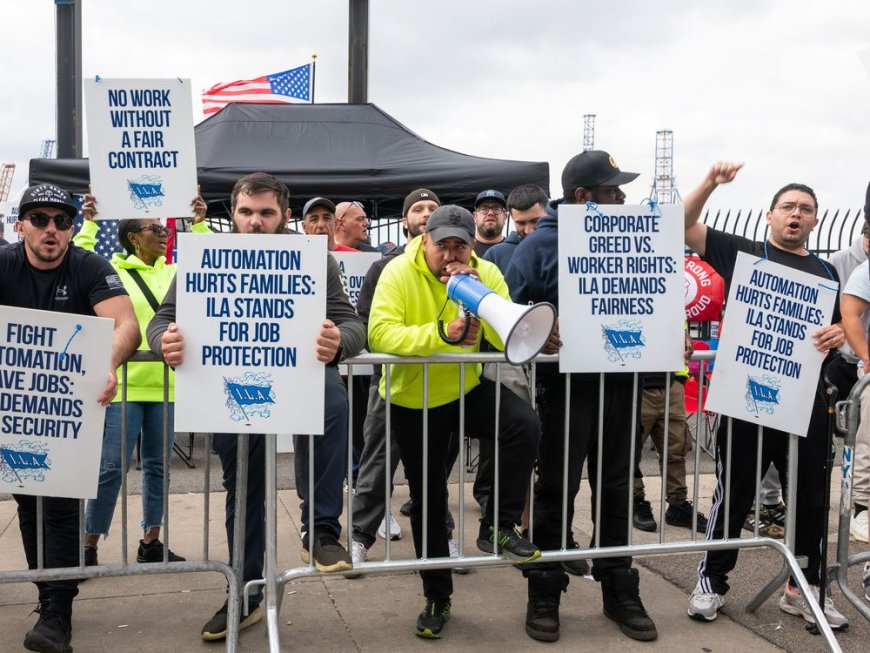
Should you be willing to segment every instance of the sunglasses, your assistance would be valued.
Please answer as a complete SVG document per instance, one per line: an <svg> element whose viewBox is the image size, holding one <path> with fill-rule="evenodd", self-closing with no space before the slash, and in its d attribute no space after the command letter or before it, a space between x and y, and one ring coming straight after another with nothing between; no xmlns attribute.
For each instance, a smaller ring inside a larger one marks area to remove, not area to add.
<svg viewBox="0 0 870 653"><path fill-rule="evenodd" d="M167 236L172 232L171 228L162 226L162 225L152 223L148 225L141 227L132 232L136 233L144 231L149 231L158 236Z"/></svg>
<svg viewBox="0 0 870 653"><path fill-rule="evenodd" d="M338 221L342 220L351 207L356 207L365 210L363 204L358 201L352 201L347 208L343 211L341 215L336 217L337 222Z"/></svg>
<svg viewBox="0 0 870 653"><path fill-rule="evenodd" d="M73 218L65 214L52 216L41 213L33 213L27 216L23 216L21 219L30 221L33 227L39 229L43 229L47 227L49 222L53 220L56 228L61 231L66 231L72 228L73 224Z"/></svg>

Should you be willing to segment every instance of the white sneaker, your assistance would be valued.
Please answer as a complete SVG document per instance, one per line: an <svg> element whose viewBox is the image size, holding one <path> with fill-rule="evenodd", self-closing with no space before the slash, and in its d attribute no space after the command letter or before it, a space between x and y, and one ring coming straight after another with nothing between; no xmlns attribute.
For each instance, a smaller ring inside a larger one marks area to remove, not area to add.
<svg viewBox="0 0 870 653"><path fill-rule="evenodd" d="M449 553L451 558L460 558L460 544L458 539L450 538L448 542ZM453 569L453 573L463 575L469 573L470 569L469 567L457 567Z"/></svg>
<svg viewBox="0 0 870 653"><path fill-rule="evenodd" d="M780 601L780 609L789 614L801 617L809 623L815 623L812 613L807 602L799 588L793 588L787 584ZM827 594L825 598L824 614L832 630L843 630L849 627L848 619L833 606L832 600ZM812 587L817 602L819 592L818 587Z"/></svg>
<svg viewBox="0 0 870 653"><path fill-rule="evenodd" d="M864 594L866 599L870 602L870 562L864 564L865 565L863 570L862 581L864 589Z"/></svg>
<svg viewBox="0 0 870 653"><path fill-rule="evenodd" d="M352 540L351 545L351 552L352 562L354 565L368 561L367 552L368 550L362 542L356 540Z"/></svg>
<svg viewBox="0 0 870 653"><path fill-rule="evenodd" d="M724 604L725 600L725 596L715 593L709 593L703 592L699 582L691 593L687 614L692 618L697 620L710 622L716 619L719 610Z"/></svg>
<svg viewBox="0 0 870 653"><path fill-rule="evenodd" d="M387 524L389 524L390 538L393 542L402 539L402 529L391 513L388 513L379 525L378 534L382 539L387 539Z"/></svg>
<svg viewBox="0 0 870 653"><path fill-rule="evenodd" d="M868 514L868 510L865 510L856 516L853 514L850 521L850 534L855 541L867 543L870 542L870 537L868 537Z"/></svg>

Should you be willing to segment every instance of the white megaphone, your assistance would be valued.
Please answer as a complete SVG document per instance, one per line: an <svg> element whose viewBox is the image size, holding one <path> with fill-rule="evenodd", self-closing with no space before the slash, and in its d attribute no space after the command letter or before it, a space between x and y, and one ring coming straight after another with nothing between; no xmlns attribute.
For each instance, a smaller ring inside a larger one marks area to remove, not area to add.
<svg viewBox="0 0 870 653"><path fill-rule="evenodd" d="M504 344L504 351L507 361L514 365L521 365L533 359L545 346L554 327L556 319L556 312L553 305L545 302L526 306L506 301L474 276L463 274L450 276L447 285L447 292L449 297L476 316L490 324L496 331Z"/></svg>

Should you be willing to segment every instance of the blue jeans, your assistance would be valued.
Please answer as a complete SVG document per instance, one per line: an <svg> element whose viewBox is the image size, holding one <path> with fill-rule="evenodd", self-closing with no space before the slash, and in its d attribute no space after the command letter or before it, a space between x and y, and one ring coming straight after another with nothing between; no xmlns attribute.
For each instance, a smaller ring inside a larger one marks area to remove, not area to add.
<svg viewBox="0 0 870 653"><path fill-rule="evenodd" d="M163 402L129 402L127 406L127 447L124 471L129 470L137 436L141 430L140 456L142 467L142 492L143 514L141 526L146 531L163 524ZM108 535L121 485L121 404L117 402L109 405L106 411L97 499L88 500L85 518L85 533ZM174 404L169 403L167 408L169 415L169 431L166 445L167 455L171 455L175 436L174 427Z"/></svg>

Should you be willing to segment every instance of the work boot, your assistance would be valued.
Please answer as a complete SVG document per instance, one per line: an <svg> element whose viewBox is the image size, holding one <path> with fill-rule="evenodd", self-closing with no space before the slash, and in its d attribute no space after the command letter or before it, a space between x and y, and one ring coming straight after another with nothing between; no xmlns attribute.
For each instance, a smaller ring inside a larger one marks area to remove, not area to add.
<svg viewBox="0 0 870 653"><path fill-rule="evenodd" d="M603 600L603 611L606 616L617 623L622 632L634 639L642 641L651 641L657 638L656 627L646 611L639 596L639 575L637 569L618 569L608 573L600 578Z"/></svg>
<svg viewBox="0 0 870 653"><path fill-rule="evenodd" d="M25 649L31 651L55 653L68 653L72 652L71 641L71 615L51 611L50 607L40 605L33 611L39 614L39 618L33 628L27 632L23 644Z"/></svg>
<svg viewBox="0 0 870 653"><path fill-rule="evenodd" d="M528 599L525 629L529 636L540 641L553 642L558 640L560 627L559 612L561 593L566 591L570 578L561 570L529 572L528 577Z"/></svg>

